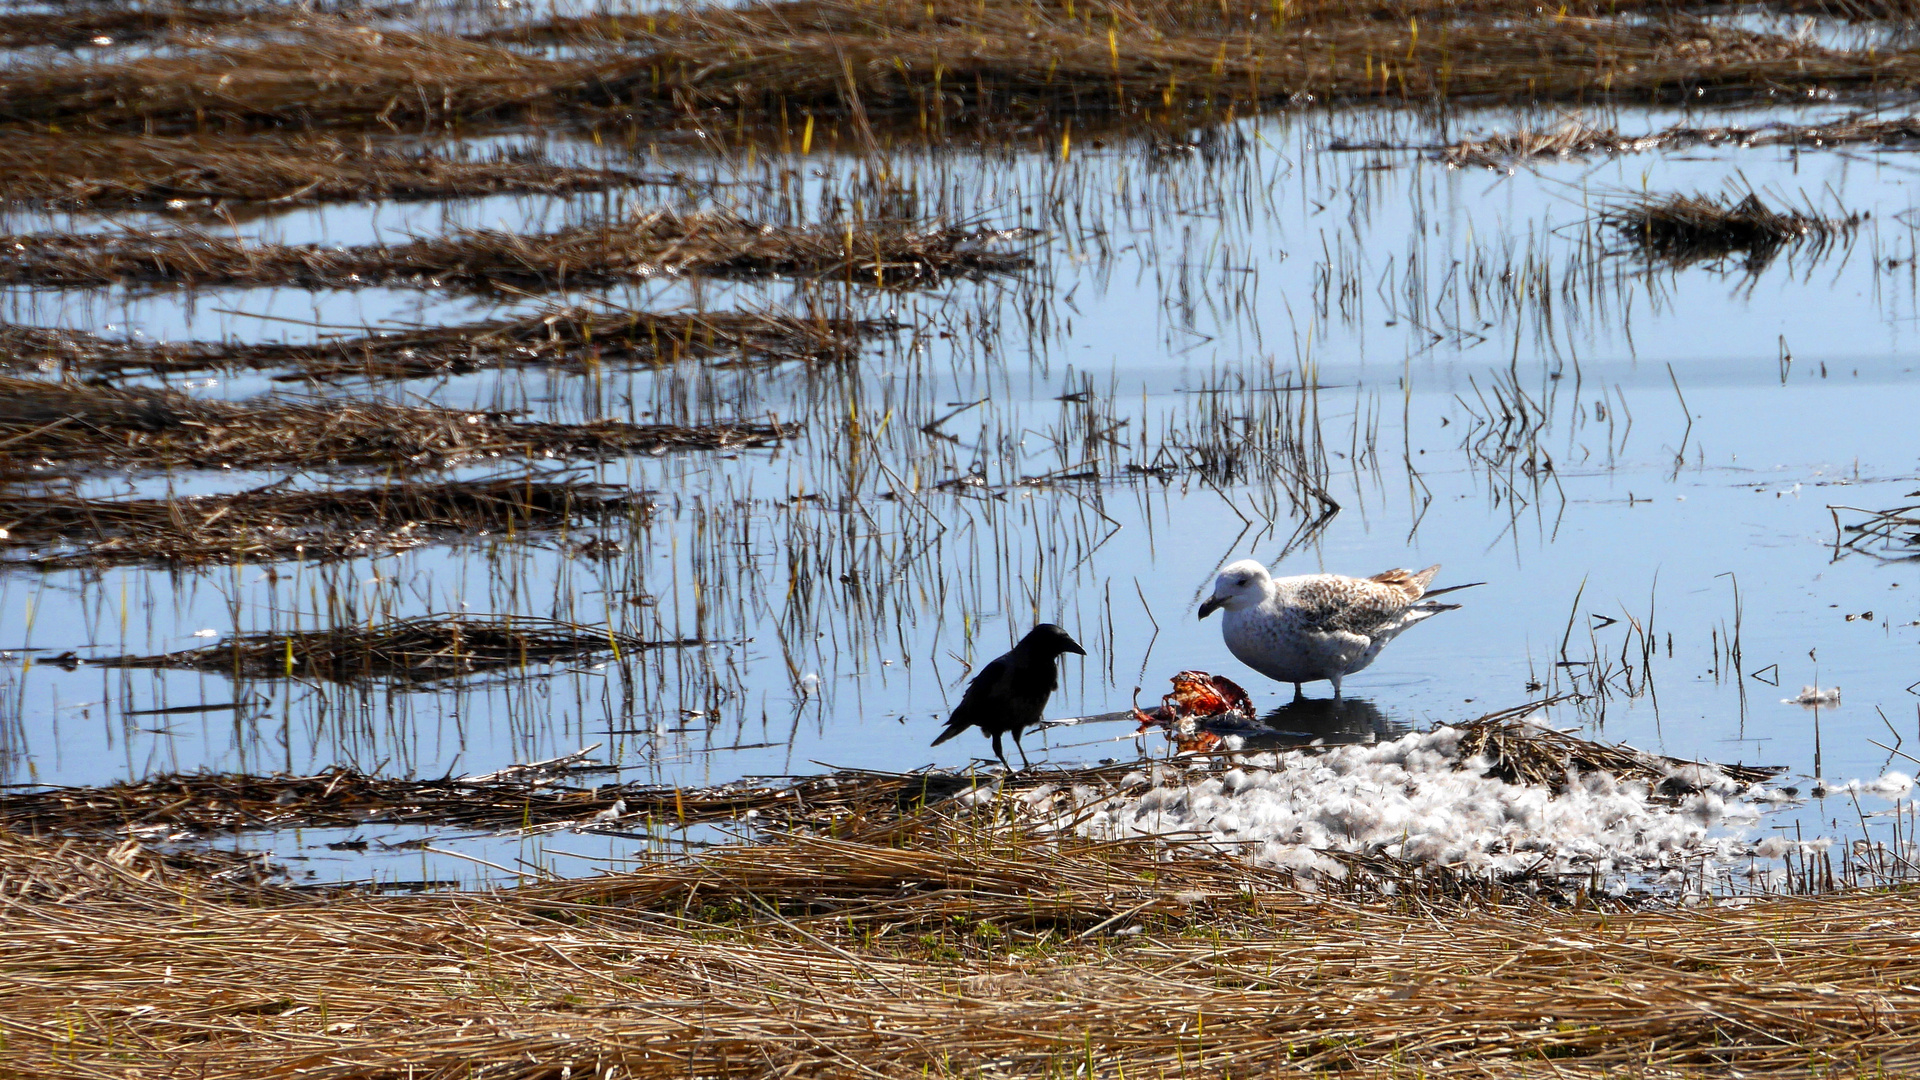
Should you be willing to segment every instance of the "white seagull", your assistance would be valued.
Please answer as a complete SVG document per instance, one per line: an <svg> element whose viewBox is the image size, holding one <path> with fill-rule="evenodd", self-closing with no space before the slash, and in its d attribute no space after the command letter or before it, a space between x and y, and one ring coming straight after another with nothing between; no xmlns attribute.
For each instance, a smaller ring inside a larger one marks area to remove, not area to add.
<svg viewBox="0 0 1920 1080"><path fill-rule="evenodd" d="M1213 594L1198 608L1201 620L1223 608L1223 640L1232 653L1253 669L1278 681L1294 683L1297 698L1304 682L1329 679L1338 698L1343 678L1368 667L1391 640L1412 625L1441 612L1461 606L1424 599L1483 583L1475 583L1428 591L1427 586L1441 567L1434 565L1416 573L1403 569L1389 570L1365 579L1327 573L1274 578L1258 560L1244 559L1225 566L1216 576Z"/></svg>

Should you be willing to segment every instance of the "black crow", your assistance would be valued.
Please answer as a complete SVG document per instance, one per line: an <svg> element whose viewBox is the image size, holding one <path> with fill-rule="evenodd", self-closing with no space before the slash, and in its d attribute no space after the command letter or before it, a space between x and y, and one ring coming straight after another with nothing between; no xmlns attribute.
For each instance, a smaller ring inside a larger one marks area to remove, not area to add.
<svg viewBox="0 0 1920 1080"><path fill-rule="evenodd" d="M932 744L937 746L973 726L990 736L994 752L1011 773L1011 767L1002 751L1002 735L1011 732L1025 768L1030 766L1020 741L1024 729L1039 722L1048 699L1058 685L1055 660L1064 653L1086 654L1061 626L1042 623L1019 641L1012 650L987 664L971 681L946 726Z"/></svg>

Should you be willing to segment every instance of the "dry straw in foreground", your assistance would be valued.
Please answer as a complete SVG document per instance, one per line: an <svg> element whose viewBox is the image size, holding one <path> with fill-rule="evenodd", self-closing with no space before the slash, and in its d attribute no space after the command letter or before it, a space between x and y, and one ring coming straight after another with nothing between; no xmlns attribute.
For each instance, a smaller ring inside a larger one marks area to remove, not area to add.
<svg viewBox="0 0 1920 1080"><path fill-rule="evenodd" d="M1566 910L1519 902L1445 900L1413 887L1387 903L1299 893L1232 860L1181 858L1136 845L1037 844L1006 828L974 825L875 842L802 837L690 859L643 860L633 872L487 893L391 898L253 887L137 846L42 840L0 830L0 1027L12 1076L233 1079L262 1077L525 1080L716 1077L1018 1077L1340 1076L1378 1078L1900 1076L1919 1068L1920 905L1903 892L1855 893L1668 911Z"/></svg>
<svg viewBox="0 0 1920 1080"><path fill-rule="evenodd" d="M520 459L559 456L605 457L683 449L717 449L771 445L796 429L776 422L729 422L696 427L671 424L635 424L609 420L574 423L523 422L503 415L381 403L268 397L241 402L207 401L161 389L129 389L46 382L0 376L0 474L57 475L89 467L149 470L184 468L355 467L441 468L486 459Z"/></svg>

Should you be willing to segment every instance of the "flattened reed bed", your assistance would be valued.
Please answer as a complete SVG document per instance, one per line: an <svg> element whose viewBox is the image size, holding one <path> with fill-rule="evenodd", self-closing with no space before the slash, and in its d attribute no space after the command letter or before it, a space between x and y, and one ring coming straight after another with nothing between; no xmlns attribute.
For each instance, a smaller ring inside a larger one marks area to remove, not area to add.
<svg viewBox="0 0 1920 1080"><path fill-rule="evenodd" d="M407 550L430 543L570 528L649 515L652 502L623 489L528 476L438 483L398 483L376 488L289 490L279 488L160 499L105 499L63 494L9 493L0 507L0 566L25 566L45 570L146 564L172 567L292 559L320 561Z"/></svg>
<svg viewBox="0 0 1920 1080"><path fill-rule="evenodd" d="M470 159L453 156L433 145L297 134L277 140L226 136L77 135L10 130L0 142L0 199L29 201L55 209L81 211L149 210L206 212L240 203L282 208L342 201L452 199L501 194L551 194L603 190L664 181L632 171L559 165L525 149Z"/></svg>
<svg viewBox="0 0 1920 1080"><path fill-rule="evenodd" d="M39 834L94 835L160 832L204 836L236 830L395 824L424 824L506 830L552 825L601 826L618 831L654 822L675 825L738 821L750 813L759 824L829 828L855 822L892 821L908 806L938 801L977 782L966 775L849 773L689 789L637 783L581 787L567 782L568 765L552 768L517 767L492 776L424 779L381 778L343 767L312 775L171 774L99 787L67 787L12 791L0 805L0 827ZM1111 769L1048 772L1049 782L1114 780ZM599 629L598 649L608 649L604 627Z"/></svg>
<svg viewBox="0 0 1920 1080"><path fill-rule="evenodd" d="M328 339L314 344L152 343L109 339L82 331L0 324L0 365L49 368L64 374L173 374L212 370L287 370L282 379L414 378L512 366L587 368L600 364L665 364L692 358L730 357L740 362L831 362L853 358L863 341L899 329L893 320L751 312L654 313L565 307L510 319Z"/></svg>
<svg viewBox="0 0 1920 1080"><path fill-rule="evenodd" d="M573 423L524 422L501 414L331 399L264 397L241 402L204 401L170 390L79 385L0 376L0 477L63 475L89 469L298 468L369 467L436 469L487 459L521 459L560 456L609 457L642 452L759 447L783 440L799 429L775 420L718 422L700 426L630 423L608 420Z"/></svg>
<svg viewBox="0 0 1920 1080"><path fill-rule="evenodd" d="M1920 117L1906 116L1891 118L1861 115L1821 124L1773 124L1757 127L1680 125L1640 135L1623 135L1613 128L1590 125L1574 116L1552 129L1525 127L1476 139L1465 139L1440 149L1440 159L1455 167L1479 166L1502 169L1544 158L1560 159L1598 154L1624 154L1701 145L1726 145L1744 148L1774 145L1822 147L1869 143L1894 146L1920 142Z"/></svg>
<svg viewBox="0 0 1920 1080"><path fill-rule="evenodd" d="M949 797L989 784L1001 795L1025 795L1081 786L1111 789L1147 762L986 775L938 770L901 773L859 770L694 788L633 784L569 785L566 771L587 755L585 751L541 766L519 766L491 776L418 780L375 777L342 767L312 776L173 774L99 788L69 787L17 791L0 808L0 826L41 833L104 834L158 827L203 835L236 829L350 825L374 821L508 828L557 823L591 825L612 811L629 820L651 818L679 824L739 821L832 833L922 828L914 823L921 808L958 811ZM1483 759L1503 780L1560 788L1571 773L1606 772L1624 780L1644 780L1671 797L1682 793L1675 768L1694 764L1542 728L1518 719L1536 710L1531 704L1461 724L1460 760ZM1174 778L1232 768L1231 755L1178 760L1167 775ZM264 656L267 665L283 665L286 648L275 635L256 635L245 652ZM230 646L226 643L176 654L195 667L217 668ZM1712 766L1743 785L1772 778L1778 769Z"/></svg>
<svg viewBox="0 0 1920 1080"><path fill-rule="evenodd" d="M217 644L167 654L95 658L89 663L116 668L165 668L219 672L239 678L320 680L347 683L373 680L417 684L434 683L484 672L578 658L702 644L698 639L655 641L618 633L605 625L595 626L521 616L434 614L369 625L350 624L320 629L236 634Z"/></svg>
<svg viewBox="0 0 1920 1080"><path fill-rule="evenodd" d="M645 862L632 872L476 894L391 897L242 887L139 847L0 835L0 960L9 1069L35 1076L418 1077L953 1076L1322 1075L1455 1078L1901 1075L1920 1068L1920 1050L1902 1017L1920 1002L1920 909L1905 891L1862 892L1666 910L1558 909L1509 895L1451 899L1411 885L1387 902L1299 892L1231 860L1176 858L1137 844L1034 843L1001 826L872 841L801 836L697 858Z"/></svg>
<svg viewBox="0 0 1920 1080"><path fill-rule="evenodd" d="M1740 198L1677 194L1641 198L1602 209L1597 219L1649 260L1681 266L1718 261L1739 253L1746 256L1749 271L1761 269L1784 250L1810 247L1816 256L1849 237L1862 219L1859 215L1835 218L1797 209L1773 210L1752 193Z"/></svg>
<svg viewBox="0 0 1920 1080"><path fill-rule="evenodd" d="M1408 4L1381 18L1378 7L1349 2L1278 6L1258 0L1196 6L1165 0L1053 0L985 5L966 0L790 0L741 8L711 7L664 14L553 20L507 36L565 47L555 57L427 32L378 31L320 17L277 28L273 41L207 45L183 55L110 64L21 67L0 78L0 123L157 132L266 127L421 130L527 118L630 119L661 126L702 114L794 120L803 112L858 121L889 118L916 138L928 127L1017 116L1203 111L1314 100L1527 100L1532 101L1774 99L1784 91L1893 91L1920 86L1920 56L1906 50L1847 50L1695 18L1685 8L1587 5L1556 19L1539 18L1534 4L1497 0L1467 6Z"/></svg>
<svg viewBox="0 0 1920 1080"><path fill-rule="evenodd" d="M474 229L400 244L337 248L250 242L198 231L163 233L135 230L101 234L43 234L0 236L0 283L50 288L272 286L339 289L386 285L438 288L539 290L604 285L671 275L780 275L838 278L881 286L928 286L956 276L1014 272L1031 264L1027 255L1006 245L1025 243L1030 232L879 220L824 226L779 226L757 223L722 210L684 213L661 210L628 221L582 224L541 235Z"/></svg>

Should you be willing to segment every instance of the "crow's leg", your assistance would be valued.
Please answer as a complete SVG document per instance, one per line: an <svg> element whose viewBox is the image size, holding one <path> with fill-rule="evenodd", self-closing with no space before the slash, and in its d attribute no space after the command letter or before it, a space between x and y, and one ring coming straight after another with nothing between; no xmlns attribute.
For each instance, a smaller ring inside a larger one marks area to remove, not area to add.
<svg viewBox="0 0 1920 1080"><path fill-rule="evenodd" d="M1004 755L1002 744L1002 734L996 732L991 737L992 749L1009 774L1014 771Z"/></svg>
<svg viewBox="0 0 1920 1080"><path fill-rule="evenodd" d="M1304 695L1303 690L1303 684L1295 681L1294 686L1295 692L1293 700L1297 702L1303 699Z"/></svg>
<svg viewBox="0 0 1920 1080"><path fill-rule="evenodd" d="M1012 733L1016 748L1022 758L1023 764L1023 771L1031 768L1030 762L1025 753L1021 742L1023 731L1017 727Z"/></svg>

